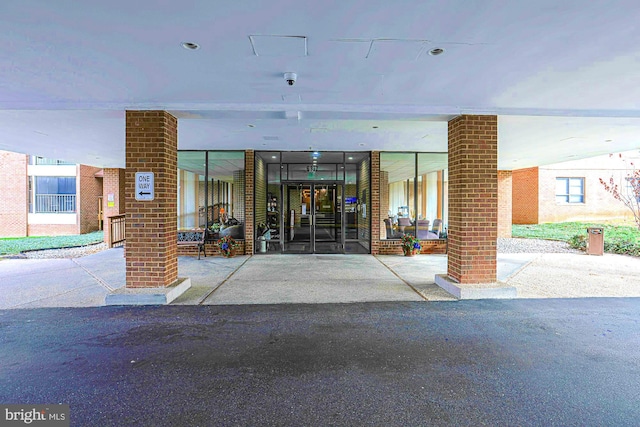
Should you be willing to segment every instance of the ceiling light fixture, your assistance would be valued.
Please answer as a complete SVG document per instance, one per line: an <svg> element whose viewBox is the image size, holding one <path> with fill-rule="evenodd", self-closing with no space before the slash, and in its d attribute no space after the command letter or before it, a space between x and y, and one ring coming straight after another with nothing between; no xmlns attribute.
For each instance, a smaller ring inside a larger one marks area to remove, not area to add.
<svg viewBox="0 0 640 427"><path fill-rule="evenodd" d="M197 50L201 47L196 43L192 42L182 42L181 45L184 48L188 50Z"/></svg>
<svg viewBox="0 0 640 427"><path fill-rule="evenodd" d="M434 48L429 51L429 55L433 56L437 56L442 54L444 53L444 49L440 48Z"/></svg>

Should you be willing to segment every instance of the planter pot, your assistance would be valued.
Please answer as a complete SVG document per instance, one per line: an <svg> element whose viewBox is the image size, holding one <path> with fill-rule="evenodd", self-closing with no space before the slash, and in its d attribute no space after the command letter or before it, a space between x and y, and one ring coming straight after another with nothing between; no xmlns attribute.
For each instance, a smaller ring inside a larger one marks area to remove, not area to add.
<svg viewBox="0 0 640 427"><path fill-rule="evenodd" d="M413 256L417 255L418 251L417 249L403 249L405 257L406 256Z"/></svg>
<svg viewBox="0 0 640 427"><path fill-rule="evenodd" d="M235 252L234 249L231 249L227 251L221 251L221 255L226 258L234 257L235 256Z"/></svg>

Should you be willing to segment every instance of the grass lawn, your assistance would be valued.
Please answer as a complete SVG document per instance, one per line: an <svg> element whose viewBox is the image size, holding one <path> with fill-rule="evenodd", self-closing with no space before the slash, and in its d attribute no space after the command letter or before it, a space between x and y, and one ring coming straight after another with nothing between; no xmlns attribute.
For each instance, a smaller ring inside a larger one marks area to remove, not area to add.
<svg viewBox="0 0 640 427"><path fill-rule="evenodd" d="M103 231L96 232L79 235L55 236L23 237L25 238L0 238L0 255L17 254L23 251L43 249L52 249L82 246L103 242Z"/></svg>
<svg viewBox="0 0 640 427"><path fill-rule="evenodd" d="M588 237L586 230L589 227L599 227L604 229L604 248L606 252L640 256L640 232L633 222L618 223L573 222L564 222L562 223L548 223L532 225L512 225L512 237L534 238L565 241L577 248L583 248Z"/></svg>

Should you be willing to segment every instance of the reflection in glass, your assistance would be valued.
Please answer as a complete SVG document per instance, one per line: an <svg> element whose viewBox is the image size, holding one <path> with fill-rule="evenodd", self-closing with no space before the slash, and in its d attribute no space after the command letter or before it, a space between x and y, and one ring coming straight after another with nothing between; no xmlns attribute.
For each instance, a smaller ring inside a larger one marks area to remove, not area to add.
<svg viewBox="0 0 640 427"><path fill-rule="evenodd" d="M227 228L225 233L237 239L244 239L245 203L244 151L178 151L178 229L207 228L217 234Z"/></svg>
<svg viewBox="0 0 640 427"><path fill-rule="evenodd" d="M447 220L447 212L446 208L447 200L447 153L396 153L384 152L380 154L381 218L381 239L398 239L405 233L416 235L419 239L436 239L441 237Z"/></svg>

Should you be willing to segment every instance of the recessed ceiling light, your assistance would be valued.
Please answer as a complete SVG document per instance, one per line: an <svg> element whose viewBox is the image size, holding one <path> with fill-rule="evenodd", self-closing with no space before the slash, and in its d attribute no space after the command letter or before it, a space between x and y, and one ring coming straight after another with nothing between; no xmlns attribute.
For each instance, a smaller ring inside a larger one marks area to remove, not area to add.
<svg viewBox="0 0 640 427"><path fill-rule="evenodd" d="M247 127L252 128L256 127L255 126L254 124L248 124Z"/></svg>
<svg viewBox="0 0 640 427"><path fill-rule="evenodd" d="M362 142L358 144L360 145L358 146L362 146L361 147L366 145L366 144Z"/></svg>
<svg viewBox="0 0 640 427"><path fill-rule="evenodd" d="M613 140L611 139L607 139L603 142L611 143L609 142L613 142Z"/></svg>
<svg viewBox="0 0 640 427"><path fill-rule="evenodd" d="M378 129L378 126L372 126L373 129Z"/></svg>
<svg viewBox="0 0 640 427"><path fill-rule="evenodd" d="M440 48L434 48L429 51L429 55L436 56L440 55L444 53L444 49Z"/></svg>
<svg viewBox="0 0 640 427"><path fill-rule="evenodd" d="M197 50L201 47L196 43L192 42L182 42L181 45L184 48L188 50Z"/></svg>
<svg viewBox="0 0 640 427"><path fill-rule="evenodd" d="M348 160L353 160L353 158L354 157L350 156L349 155Z"/></svg>
<svg viewBox="0 0 640 427"><path fill-rule="evenodd" d="M272 159L276 159L278 157L276 155L272 155L271 157Z"/></svg>

